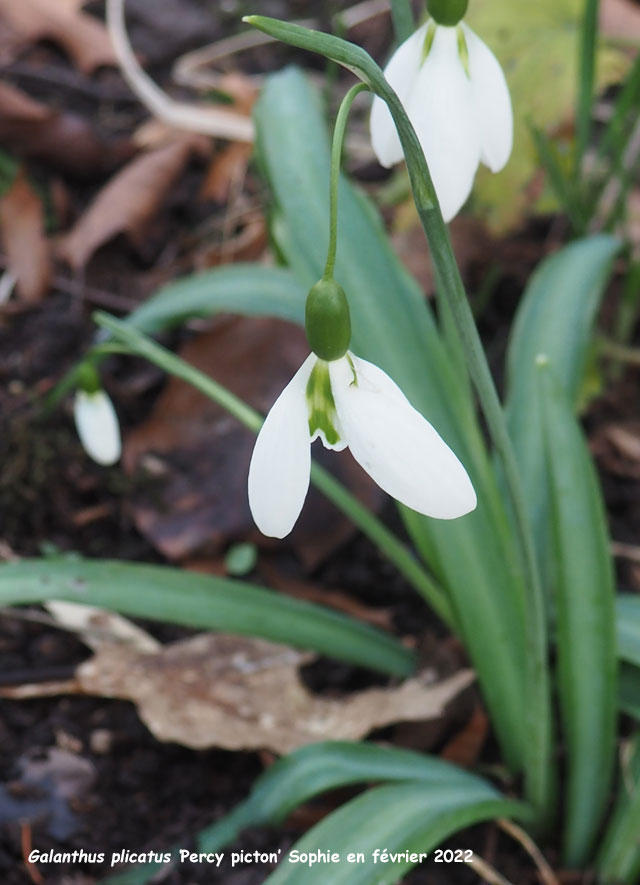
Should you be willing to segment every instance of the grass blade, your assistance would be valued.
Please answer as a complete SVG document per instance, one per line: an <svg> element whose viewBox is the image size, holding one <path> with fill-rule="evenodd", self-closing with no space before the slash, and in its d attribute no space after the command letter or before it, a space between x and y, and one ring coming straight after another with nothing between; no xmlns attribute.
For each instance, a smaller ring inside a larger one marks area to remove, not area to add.
<svg viewBox="0 0 640 885"><path fill-rule="evenodd" d="M613 570L603 501L590 455L565 393L553 377L550 364L541 362L539 366L541 409L551 502L553 542L556 566L555 607L557 619L557 646L559 693L568 755L568 767L564 856L568 866L582 867L587 861L607 803L614 757L616 727L617 681Z"/></svg>

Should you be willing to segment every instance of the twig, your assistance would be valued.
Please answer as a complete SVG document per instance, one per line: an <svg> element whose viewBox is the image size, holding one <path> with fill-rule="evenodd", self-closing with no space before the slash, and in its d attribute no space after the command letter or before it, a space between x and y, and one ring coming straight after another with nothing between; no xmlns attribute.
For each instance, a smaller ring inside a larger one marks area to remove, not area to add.
<svg viewBox="0 0 640 885"><path fill-rule="evenodd" d="M20 837L23 860L29 876L34 885L44 885L44 880L38 869L33 862L28 859L32 849L31 826L28 821L20 821Z"/></svg>
<svg viewBox="0 0 640 885"><path fill-rule="evenodd" d="M539 872L540 879L544 885L560 885L559 881L556 876L551 867L535 843L527 833L517 825L506 819L500 819L497 823L500 828L514 839L519 842L522 847L533 860Z"/></svg>
<svg viewBox="0 0 640 885"><path fill-rule="evenodd" d="M485 860L473 852L471 860L464 861L477 873L477 875L490 885L514 885L511 881L507 879Z"/></svg>
<svg viewBox="0 0 640 885"><path fill-rule="evenodd" d="M124 19L124 0L106 0L106 22L113 45L123 76L133 91L152 114L173 127L236 141L252 142L254 135L253 125L249 117L224 109L197 106L179 102L172 99L152 81L139 65L129 42Z"/></svg>
<svg viewBox="0 0 640 885"><path fill-rule="evenodd" d="M611 552L613 556L628 560L635 563L640 563L640 546L620 542L612 541L610 547Z"/></svg>

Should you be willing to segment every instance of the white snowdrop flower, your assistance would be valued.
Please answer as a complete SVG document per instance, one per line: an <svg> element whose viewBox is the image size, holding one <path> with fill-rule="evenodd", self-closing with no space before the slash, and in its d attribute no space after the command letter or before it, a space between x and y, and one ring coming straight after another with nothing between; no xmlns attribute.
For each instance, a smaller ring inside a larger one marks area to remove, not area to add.
<svg viewBox="0 0 640 885"><path fill-rule="evenodd" d="M279 396L267 416L258 436L250 464L248 486L250 508L257 526L265 535L282 538L291 531L301 511L310 483L310 443L319 437L327 448L341 450L348 446L354 458L383 490L407 506L423 514L442 519L461 517L476 507L476 495L465 468L432 426L410 403L392 379L379 367L347 351L341 358L326 361L311 354Z"/></svg>
<svg viewBox="0 0 640 885"><path fill-rule="evenodd" d="M507 84L497 59L480 38L462 21L452 26L438 23L432 18L397 48L384 71L386 79L397 94L415 129L426 158L444 219L449 222L468 199L480 161L496 173L504 167L511 153L513 141L513 115ZM386 103L376 95L373 102L370 124L372 146L381 165L389 167L402 160L403 152L396 129Z"/></svg>
<svg viewBox="0 0 640 885"><path fill-rule="evenodd" d="M118 419L113 405L109 397L101 388L90 392L80 388L76 391L74 403L74 415L76 428L81 442L86 452L93 460L102 465L111 465L119 460L121 453L121 439Z"/></svg>

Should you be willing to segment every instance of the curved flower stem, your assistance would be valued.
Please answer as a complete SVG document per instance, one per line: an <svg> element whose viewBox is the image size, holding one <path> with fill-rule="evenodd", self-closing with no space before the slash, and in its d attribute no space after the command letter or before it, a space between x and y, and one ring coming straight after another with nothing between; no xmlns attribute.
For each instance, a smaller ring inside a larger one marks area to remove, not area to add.
<svg viewBox="0 0 640 885"><path fill-rule="evenodd" d="M311 478L315 486L359 527L363 533L382 551L398 570L420 593L444 623L452 630L456 630L454 614L445 592L423 569L407 547L375 516L337 480L317 464L312 463ZM108 330L124 352L144 358L170 374L187 382L226 410L249 429L256 433L261 429L263 417L230 391L174 354L131 326L103 312L96 312L93 317L97 325Z"/></svg>
<svg viewBox="0 0 640 885"><path fill-rule="evenodd" d="M335 265L337 244L337 219L339 179L341 167L341 160L347 120L354 100L359 93L368 89L367 84L359 83L350 88L343 99L337 114L334 129L331 153L329 242L326 265L323 275L324 279L333 279Z"/></svg>
<svg viewBox="0 0 640 885"><path fill-rule="evenodd" d="M527 798L534 808L539 828L547 825L553 809L552 736L551 700L545 603L519 471L500 402L467 299L424 154L414 129L397 95L387 82L381 69L361 47L332 36L261 16L248 16L244 21L287 43L331 58L353 72L387 103L400 137L411 181L414 198L429 245L437 284L446 295L464 348L468 369L475 386L494 446L501 460L514 516L517 537L526 584L526 697L522 700L529 738L525 748L525 789Z"/></svg>

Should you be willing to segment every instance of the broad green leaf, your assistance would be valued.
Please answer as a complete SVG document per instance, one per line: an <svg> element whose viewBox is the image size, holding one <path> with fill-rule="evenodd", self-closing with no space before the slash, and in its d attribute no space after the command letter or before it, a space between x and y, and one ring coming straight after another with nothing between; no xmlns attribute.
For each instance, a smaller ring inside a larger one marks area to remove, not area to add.
<svg viewBox="0 0 640 885"><path fill-rule="evenodd" d="M202 851L214 851L229 843L240 830L250 826L281 823L294 809L320 793L350 784L389 781L419 781L426 788L447 786L471 790L488 787L487 782L438 758L418 754L411 751L366 743L322 742L298 750L281 759L269 768L256 782L249 797L228 816L199 835L198 844Z"/></svg>
<svg viewBox="0 0 640 885"><path fill-rule="evenodd" d="M530 201L528 188L538 167L537 151L530 132L531 125L544 132L551 133L572 118L576 99L578 78L577 67L581 20L584 9L584 0L540 0L524 3L506 3L500 0L470 3L466 20L501 61L509 85L514 111L514 147L512 155L505 169L495 175L482 168L477 177L473 192L474 204L495 231L503 231L518 222ZM604 47L599 50L596 83L598 93L606 86L623 78L628 67L628 58L620 51Z"/></svg>
<svg viewBox="0 0 640 885"><path fill-rule="evenodd" d="M270 315L297 322L303 321L306 291L288 269L260 265L239 263L191 275L177 280L163 287L127 317L127 322L149 335L171 327L192 318L208 317L220 311L254 315Z"/></svg>
<svg viewBox="0 0 640 885"><path fill-rule="evenodd" d="M620 658L635 665L640 668L640 597L635 594L619 594L616 598L616 604L618 651Z"/></svg>
<svg viewBox="0 0 640 885"><path fill-rule="evenodd" d="M512 328L507 357L507 393L506 414L509 431L519 465L545 584L550 584L549 565L549 508L539 403L536 391L536 375L535 362L538 354L546 354L570 401L575 404L578 398L585 369L594 320L610 274L614 256L620 247L618 241L611 236L593 236L572 243L541 263L530 280L520 305Z"/></svg>
<svg viewBox="0 0 640 885"><path fill-rule="evenodd" d="M504 509L464 382L457 376L420 289L394 255L379 218L370 203L343 178L340 185L336 278L345 289L352 309L353 351L385 369L455 450L471 474L480 500L477 512L446 524L405 511L404 517L415 542L440 581L449 589L462 636L469 650L509 763L516 768L521 761L524 742L524 652L521 572ZM324 267L328 235L329 148L325 124L319 109L318 97L298 70L289 69L269 78L255 112L259 161L273 193L273 235L284 258L307 289L319 279Z"/></svg>
<svg viewBox="0 0 640 885"><path fill-rule="evenodd" d="M367 743L337 742L326 741L301 748L274 763L255 783L250 796L219 821L201 832L196 839L197 850L203 852L217 852L233 841L242 830L253 826L278 825L297 807L323 792L358 783L395 782L415 782L421 785L422 790L449 788L475 794L480 793L484 798L495 799L499 796L487 782L438 758L418 754L411 751ZM108 879L109 885L144 885L159 867L150 863Z"/></svg>
<svg viewBox="0 0 640 885"><path fill-rule="evenodd" d="M613 569L603 501L589 452L573 413L571 402L553 376L552 363L538 366L541 412L550 495L555 573L554 597L557 632L558 681L568 760L564 849L565 863L578 868L587 862L608 800L615 746L616 709L618 697L617 680Z"/></svg>
<svg viewBox="0 0 640 885"><path fill-rule="evenodd" d="M369 790L325 818L301 838L266 882L270 885L327 885L390 885L399 881L403 873L415 866L420 852L428 853L451 834L478 822L499 817L521 817L527 814L526 807L503 798L488 784L480 782L475 785L426 784L416 782L385 785ZM337 853L341 859L335 863L319 863L311 867L291 861L292 851L303 853L320 851ZM385 863L376 860L375 850L383 850L403 856ZM364 856L362 862L349 862L349 855L356 857L359 852Z"/></svg>
<svg viewBox="0 0 640 885"><path fill-rule="evenodd" d="M0 605L35 603L56 599L89 604L129 615L174 623L201 629L209 629L259 637L317 651L323 654L390 674L406 677L412 670L413 656L398 640L354 619L330 610L275 593L249 583L198 574L164 566L154 566L103 560L26 560L18 563L0 565Z"/></svg>
<svg viewBox="0 0 640 885"><path fill-rule="evenodd" d="M597 860L597 868L600 875L598 880L606 885L636 885L640 876L640 842L638 838L640 831L640 737L637 733L621 755L621 770L619 780L619 794Z"/></svg>

